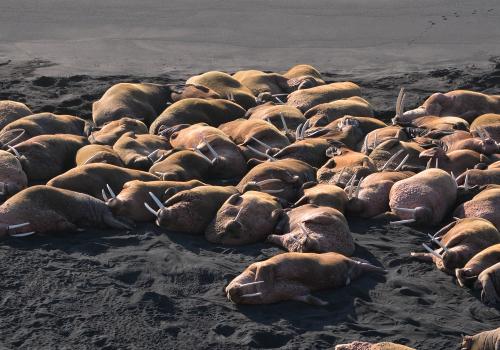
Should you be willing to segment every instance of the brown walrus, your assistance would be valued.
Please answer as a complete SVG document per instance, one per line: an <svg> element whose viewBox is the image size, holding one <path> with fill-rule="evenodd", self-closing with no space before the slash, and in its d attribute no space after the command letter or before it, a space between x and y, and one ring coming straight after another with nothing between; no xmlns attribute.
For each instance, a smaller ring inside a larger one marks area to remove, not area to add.
<svg viewBox="0 0 500 350"><path fill-rule="evenodd" d="M462 346L460 350L496 350L500 349L500 328L496 329L482 332L472 336L464 336L463 339Z"/></svg>

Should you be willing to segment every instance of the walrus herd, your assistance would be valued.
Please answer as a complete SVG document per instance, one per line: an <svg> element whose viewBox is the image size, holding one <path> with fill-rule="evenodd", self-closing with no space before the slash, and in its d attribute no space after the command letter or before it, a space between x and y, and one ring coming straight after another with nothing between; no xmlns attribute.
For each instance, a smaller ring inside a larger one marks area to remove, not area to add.
<svg viewBox="0 0 500 350"><path fill-rule="evenodd" d="M352 82L327 82L314 67L302 64L281 73L247 70L229 74L215 70L188 78L184 84L119 83L110 87L92 106L92 121L75 116L33 112L25 104L11 100L0 101L0 237L19 239L35 234L57 234L92 227L132 230L135 224L153 222L163 230L203 236L211 243L231 246L265 242L281 247L286 252L252 264L223 289L229 301L240 304L263 304L289 300L324 306L326 302L311 294L316 291L344 287L364 274L384 275L384 268L354 256L355 244L347 221L356 217L386 220L392 225L444 226L413 252L414 258L434 263L438 269L455 277L460 286L481 290L481 301L494 308L500 305L500 96L465 90L434 93L413 110L404 111L405 92L402 88L397 98L394 117L389 121L378 117L375 109L363 96L361 87ZM500 328L463 338L462 349L500 349ZM335 346L339 350L411 349L398 344L357 342Z"/></svg>

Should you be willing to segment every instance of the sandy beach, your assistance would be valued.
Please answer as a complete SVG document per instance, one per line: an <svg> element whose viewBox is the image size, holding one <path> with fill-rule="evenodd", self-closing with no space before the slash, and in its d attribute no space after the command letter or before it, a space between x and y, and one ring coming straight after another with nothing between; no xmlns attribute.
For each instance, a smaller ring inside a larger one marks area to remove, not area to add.
<svg viewBox="0 0 500 350"><path fill-rule="evenodd" d="M462 334L472 334L500 326L500 310L482 305L477 293L458 286L453 278L409 256L436 228L393 227L388 223L347 218L356 243L356 255L390 271L384 278L365 276L345 288L316 293L331 304L323 308L295 302L253 306L236 306L226 299L222 288L251 263L283 252L268 243L229 248L211 244L201 237L164 232L154 225L139 225L129 232L91 230L65 235L0 241L0 349L249 349L253 348L324 349L355 340L396 342L424 350L458 349ZM328 81L352 80L363 88L363 95L376 108L376 115L386 121L393 116L396 97L401 85L408 90L407 107L414 107L431 93L461 88L500 94L500 6L497 1L341 1L167 1L57 1L2 0L0 10L0 98L24 102L35 112L45 111L91 118L91 104L116 82L178 83L199 72L215 69L231 72L244 68L282 71L299 62L316 66Z"/></svg>

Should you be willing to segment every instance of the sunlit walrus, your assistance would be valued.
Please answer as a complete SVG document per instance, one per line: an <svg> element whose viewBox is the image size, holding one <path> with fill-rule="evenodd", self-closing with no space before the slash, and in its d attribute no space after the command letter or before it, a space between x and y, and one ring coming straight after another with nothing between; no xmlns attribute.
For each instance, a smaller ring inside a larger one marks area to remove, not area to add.
<svg viewBox="0 0 500 350"><path fill-rule="evenodd" d="M432 164L437 164L439 168L455 175L453 176L459 176L468 169L471 169L481 162L485 160L484 156L473 150L460 150L452 151L447 153L440 147L434 147L420 153L419 157Z"/></svg>
<svg viewBox="0 0 500 350"><path fill-rule="evenodd" d="M126 117L141 120L148 125L167 107L172 91L171 86L145 83L119 83L110 87L99 100L93 103L92 108L92 118L97 126L102 126L108 122Z"/></svg>
<svg viewBox="0 0 500 350"><path fill-rule="evenodd" d="M20 102L13 101L7 100L0 100L0 131L7 125L12 122L23 117L33 114L31 110L24 104Z"/></svg>
<svg viewBox="0 0 500 350"><path fill-rule="evenodd" d="M391 209L401 220L392 224L418 223L417 224L430 226L439 224L452 208L455 204L457 196L457 186L455 180L448 173L440 169L432 168L423 171L415 175L397 182L392 186L389 197L390 199L389 205Z"/></svg>
<svg viewBox="0 0 500 350"><path fill-rule="evenodd" d="M500 328L496 329L482 332L472 336L464 336L462 344L460 350L496 350L500 349Z"/></svg>
<svg viewBox="0 0 500 350"><path fill-rule="evenodd" d="M132 132L128 132L120 137L113 146L113 150L116 152L126 167L134 169L143 170L147 171L154 163L162 157L162 154L171 148L170 144L168 139L162 136L147 134L137 135Z"/></svg>
<svg viewBox="0 0 500 350"><path fill-rule="evenodd" d="M300 89L307 88L319 85L324 85L325 83L320 73L317 69L310 65L306 64L299 64L292 67L287 71L281 74L288 79L288 85L295 89Z"/></svg>
<svg viewBox="0 0 500 350"><path fill-rule="evenodd" d="M72 191L45 186L33 186L22 191L10 198L0 206L0 237L8 235L21 237L35 233L39 234L74 231L81 227L107 227L123 229L131 229L127 225L114 218L110 210L104 202L85 194L77 193Z"/></svg>
<svg viewBox="0 0 500 350"><path fill-rule="evenodd" d="M8 152L0 150L0 202L2 202L7 198L15 194L23 189L27 187L27 177L22 168L22 166L18 159L15 156Z"/></svg>
<svg viewBox="0 0 500 350"><path fill-rule="evenodd" d="M76 154L75 161L77 166L93 163L103 163L110 164L123 167L124 165L119 155L115 152L111 146L105 145L95 144L91 144L80 148Z"/></svg>
<svg viewBox="0 0 500 350"><path fill-rule="evenodd" d="M200 180L204 180L209 178L211 169L213 166L213 162L203 154L190 150L183 150L175 149L167 153L165 158L155 163L149 170L149 172L158 176L163 180L180 181L186 181L195 179Z"/></svg>
<svg viewBox="0 0 500 350"><path fill-rule="evenodd" d="M137 135L144 134L148 134L148 128L142 121L131 118L120 118L122 119L112 121L105 123L102 127L98 128L94 128L89 136L89 142L92 144L97 144L113 146L114 143L124 134L128 132L132 132Z"/></svg>
<svg viewBox="0 0 500 350"><path fill-rule="evenodd" d="M356 341L348 344L341 344L336 346L334 350L415 350L415 349L402 345L388 342L374 343L376 344Z"/></svg>
<svg viewBox="0 0 500 350"><path fill-rule="evenodd" d="M477 279L481 272L492 266L500 261L500 244L496 244L488 247L475 255L467 262L463 268L457 269L455 270L455 274L458 282L460 286L472 286Z"/></svg>
<svg viewBox="0 0 500 350"><path fill-rule="evenodd" d="M332 184L318 184L314 182L304 183L301 189L302 196L292 207L298 207L302 205L309 204L334 208L343 213L348 202L348 197L345 191L341 188Z"/></svg>
<svg viewBox="0 0 500 350"><path fill-rule="evenodd" d="M310 253L285 253L277 255L267 260L251 264L245 271L231 281L225 290L228 300L238 304L268 304L286 300L294 300L316 305L325 305L329 303L311 295L311 292L326 289L340 288L347 285L364 273L374 273L378 274L385 273L383 269L372 265L366 262L346 257L340 254L331 252L322 254Z"/></svg>
<svg viewBox="0 0 500 350"><path fill-rule="evenodd" d="M470 217L477 217L487 219L498 229L500 229L500 185L489 185L470 200L457 207L454 212L454 216L461 218Z"/></svg>
<svg viewBox="0 0 500 350"><path fill-rule="evenodd" d="M232 76L244 86L250 90L254 96L258 96L260 93L281 94L291 92L291 88L289 87L287 78L277 73L268 73L257 70L244 70L234 73Z"/></svg>
<svg viewBox="0 0 500 350"><path fill-rule="evenodd" d="M304 115L307 119L311 119L310 126L323 126L347 115L351 116L368 117L373 117L373 108L366 100L358 96L353 96L351 97L317 105L311 108L304 113Z"/></svg>

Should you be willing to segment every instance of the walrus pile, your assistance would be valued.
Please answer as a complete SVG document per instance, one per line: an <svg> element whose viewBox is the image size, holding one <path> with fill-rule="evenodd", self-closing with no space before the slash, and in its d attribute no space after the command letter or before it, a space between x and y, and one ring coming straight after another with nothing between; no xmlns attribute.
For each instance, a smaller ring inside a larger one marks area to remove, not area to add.
<svg viewBox="0 0 500 350"><path fill-rule="evenodd" d="M224 291L229 301L240 304L263 304L291 300L324 306L326 302L311 294L316 291L344 287L364 274L384 275L385 270L355 256L355 245L347 219L368 218L390 221L394 226L407 224L433 227L445 224L421 248L427 252L413 252L414 258L432 262L442 271L455 277L459 285L481 290L481 301L494 308L500 306L500 96L465 90L435 93L415 109L404 112L405 90L400 89L393 119L383 121L362 94L362 88L353 82L327 82L314 67L300 64L281 74L249 70L229 74L212 70L190 78L183 84L120 83L110 87L93 105L92 120L49 113L34 114L24 103L0 100L0 237L17 239L36 234L69 233L89 226L131 230L136 223L154 223L165 231L204 236L209 242L230 246L266 242L281 247L286 252L252 264L230 282ZM499 349L499 329L464 338L463 349ZM335 349L410 349L402 345L358 343L339 345Z"/></svg>

